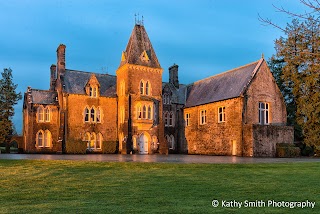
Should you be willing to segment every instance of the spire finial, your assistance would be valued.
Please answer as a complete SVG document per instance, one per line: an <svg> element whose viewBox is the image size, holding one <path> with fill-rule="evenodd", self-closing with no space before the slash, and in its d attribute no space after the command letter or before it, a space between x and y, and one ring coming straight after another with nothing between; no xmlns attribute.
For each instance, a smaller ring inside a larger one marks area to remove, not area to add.
<svg viewBox="0 0 320 214"><path fill-rule="evenodd" d="M262 53L261 56L262 59L264 59L264 53Z"/></svg>
<svg viewBox="0 0 320 214"><path fill-rule="evenodd" d="M135 24L138 25L144 25L144 18L142 14L141 19L140 21L140 17L139 13L135 14L137 13L134 14L135 18Z"/></svg>

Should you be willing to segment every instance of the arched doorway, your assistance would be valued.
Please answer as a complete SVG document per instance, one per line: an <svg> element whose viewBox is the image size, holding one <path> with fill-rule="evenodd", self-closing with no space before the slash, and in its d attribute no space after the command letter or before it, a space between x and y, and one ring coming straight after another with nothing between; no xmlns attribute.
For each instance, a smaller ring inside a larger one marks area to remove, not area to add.
<svg viewBox="0 0 320 214"><path fill-rule="evenodd" d="M148 154L148 138L144 133L140 135L139 140L139 153L142 154Z"/></svg>

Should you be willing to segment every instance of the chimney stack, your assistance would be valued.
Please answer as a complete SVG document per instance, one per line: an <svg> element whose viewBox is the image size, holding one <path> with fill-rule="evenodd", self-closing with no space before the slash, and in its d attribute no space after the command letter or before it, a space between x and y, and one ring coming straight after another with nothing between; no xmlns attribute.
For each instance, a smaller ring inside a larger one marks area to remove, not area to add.
<svg viewBox="0 0 320 214"><path fill-rule="evenodd" d="M52 64L50 68L50 90L55 90L55 85L57 77L57 70L56 65Z"/></svg>
<svg viewBox="0 0 320 214"><path fill-rule="evenodd" d="M65 72L65 52L66 46L64 44L60 44L58 48L57 49L57 78L60 79L60 76L63 76Z"/></svg>
<svg viewBox="0 0 320 214"><path fill-rule="evenodd" d="M178 68L179 66L175 64L170 67L169 68L169 83L173 84L178 90L179 86L178 73Z"/></svg>

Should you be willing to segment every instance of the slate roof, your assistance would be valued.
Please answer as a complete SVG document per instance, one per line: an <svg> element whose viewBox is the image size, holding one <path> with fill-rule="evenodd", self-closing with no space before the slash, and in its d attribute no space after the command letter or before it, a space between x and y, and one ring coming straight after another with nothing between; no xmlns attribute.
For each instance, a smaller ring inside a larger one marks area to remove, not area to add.
<svg viewBox="0 0 320 214"><path fill-rule="evenodd" d="M117 96L116 95L116 76L111 75L107 74L103 74L87 72L66 69L63 79L64 88L63 88L66 93L73 94L85 94L85 87L91 76L93 74L95 75L100 84L100 96L113 97Z"/></svg>
<svg viewBox="0 0 320 214"><path fill-rule="evenodd" d="M50 104L52 105L56 105L59 103L56 101L56 97L58 96L56 91L51 91L35 89L31 89L31 94L30 92L31 98L31 103L38 104L42 104L46 105Z"/></svg>
<svg viewBox="0 0 320 214"><path fill-rule="evenodd" d="M127 63L132 64L138 65L147 66L155 68L161 68L161 67L156 55L149 38L145 29L143 25L136 24L133 30L127 45L125 52L123 53L125 57L125 60L121 61L120 66ZM141 57L140 57L145 50L147 54L149 59L150 60L146 61L142 60Z"/></svg>
<svg viewBox="0 0 320 214"><path fill-rule="evenodd" d="M239 67L221 74L216 75L193 83L192 85L189 85L187 94L188 95L185 107L191 107L219 101L233 98L238 97L242 94L248 85L251 81L257 70L260 66L264 59L260 59L260 60L241 67Z"/></svg>

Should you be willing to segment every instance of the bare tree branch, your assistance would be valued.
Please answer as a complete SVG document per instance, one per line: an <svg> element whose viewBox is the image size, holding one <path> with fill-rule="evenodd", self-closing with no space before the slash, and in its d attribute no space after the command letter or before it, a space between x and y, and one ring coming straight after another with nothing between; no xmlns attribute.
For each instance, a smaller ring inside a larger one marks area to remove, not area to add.
<svg viewBox="0 0 320 214"><path fill-rule="evenodd" d="M281 31L285 32L287 31L283 28L282 28L278 25L271 21L271 19L267 18L263 18L259 15L261 14L258 14L258 20L263 23L266 23L263 25L270 25L281 30Z"/></svg>

